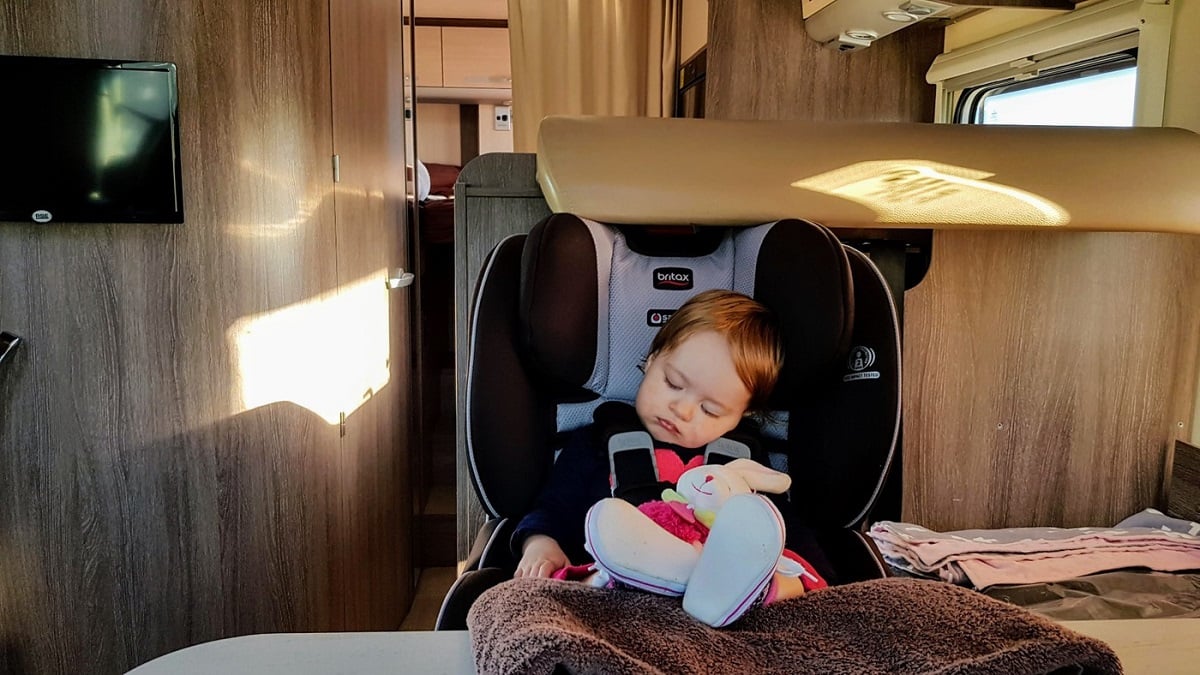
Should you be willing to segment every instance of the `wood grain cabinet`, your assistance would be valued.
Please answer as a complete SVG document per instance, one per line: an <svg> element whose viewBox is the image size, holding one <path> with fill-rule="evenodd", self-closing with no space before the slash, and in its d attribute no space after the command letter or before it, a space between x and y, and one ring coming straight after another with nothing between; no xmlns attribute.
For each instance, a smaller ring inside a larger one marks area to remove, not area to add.
<svg viewBox="0 0 1200 675"><path fill-rule="evenodd" d="M508 31L504 28L419 26L415 37L417 85L424 87L511 89L511 66Z"/></svg>
<svg viewBox="0 0 1200 675"><path fill-rule="evenodd" d="M442 28L438 26L415 26L414 30L415 60L414 64L416 85L424 87L443 87L442 56Z"/></svg>

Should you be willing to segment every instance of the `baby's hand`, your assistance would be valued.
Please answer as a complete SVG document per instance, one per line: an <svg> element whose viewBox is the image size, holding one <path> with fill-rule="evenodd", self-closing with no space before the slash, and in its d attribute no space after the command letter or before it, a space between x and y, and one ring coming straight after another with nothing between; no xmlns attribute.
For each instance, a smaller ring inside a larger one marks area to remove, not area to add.
<svg viewBox="0 0 1200 675"><path fill-rule="evenodd" d="M518 564L514 577L534 577L549 578L553 572L561 568L569 566L570 562L556 540L546 535L532 535L524 541L522 558Z"/></svg>

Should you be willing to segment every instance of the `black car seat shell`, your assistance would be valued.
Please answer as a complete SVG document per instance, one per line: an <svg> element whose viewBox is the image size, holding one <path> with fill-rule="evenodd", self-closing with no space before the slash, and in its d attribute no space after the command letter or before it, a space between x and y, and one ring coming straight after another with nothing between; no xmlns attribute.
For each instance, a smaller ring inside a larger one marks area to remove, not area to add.
<svg viewBox="0 0 1200 675"><path fill-rule="evenodd" d="M818 531L842 581L883 576L883 568L861 529L887 477L899 429L899 332L888 286L868 258L844 245L826 227L800 220L784 220L751 227L649 227L605 225L569 214L553 214L526 235L513 235L496 246L485 264L476 288L470 335L465 427L470 475L489 520L477 541L463 576L448 595L438 622L439 629L464 627L466 608L485 587L511 575L516 563L507 545L513 526L531 507L553 462L559 433L589 423L594 407L608 400L632 401L641 375L636 367L658 328L689 296L709 288L730 288L754 297L774 311L785 342L785 365L770 403L777 425L764 431L780 438L781 455L771 460L793 476L789 507L793 517ZM486 568L486 577L470 578Z"/></svg>

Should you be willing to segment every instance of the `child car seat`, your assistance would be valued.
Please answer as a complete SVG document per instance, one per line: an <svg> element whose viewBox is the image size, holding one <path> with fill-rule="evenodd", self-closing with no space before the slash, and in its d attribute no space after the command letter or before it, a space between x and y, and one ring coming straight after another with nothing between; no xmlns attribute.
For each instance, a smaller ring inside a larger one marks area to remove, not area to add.
<svg viewBox="0 0 1200 675"><path fill-rule="evenodd" d="M887 477L899 430L900 352L896 312L885 280L866 256L842 244L827 228L802 220L784 220L748 228L609 226L567 214L554 214L528 232L502 240L489 255L477 284L470 333L466 417L467 453L474 486L489 519L478 536L463 573L447 594L437 621L437 629L463 629L470 604L487 588L511 577L516 564L508 544L516 523L531 507L551 467L560 433L590 423L594 409L608 400L633 401L642 374L637 368L659 326L690 296L708 288L727 288L750 295L774 311L785 343L785 363L770 404L776 424L763 432L781 438L771 462L793 476L788 505L794 520L812 528L840 583L886 576L882 560L862 530Z"/></svg>

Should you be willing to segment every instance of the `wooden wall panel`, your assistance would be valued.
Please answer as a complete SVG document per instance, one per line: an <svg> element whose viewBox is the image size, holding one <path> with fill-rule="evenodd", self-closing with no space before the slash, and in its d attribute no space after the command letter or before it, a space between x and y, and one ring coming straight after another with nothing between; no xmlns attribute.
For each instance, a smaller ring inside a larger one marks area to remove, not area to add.
<svg viewBox="0 0 1200 675"><path fill-rule="evenodd" d="M1164 456L1175 436L1187 437L1200 349L1200 238L1173 235L1098 233L990 233L948 232L935 235L933 262L925 282L908 292L905 344L905 518L938 529L1040 525L1069 527L1112 524L1138 510L1159 504Z"/></svg>
<svg viewBox="0 0 1200 675"><path fill-rule="evenodd" d="M399 590L380 594L391 606L364 614L353 605L377 579L377 550L338 566L332 551L344 521L385 516L393 506L377 502L384 486L362 499L358 480L346 482L338 427L315 402L339 350L326 343L322 310L339 292L334 215L328 2L248 3L58 0L0 5L0 53L174 61L179 69L185 222L181 225L31 225L0 222L0 326L26 337L12 367L0 369L0 673L121 672L166 652L196 643L245 633L369 628L362 616L403 615ZM374 523L368 530L401 538L404 528ZM283 329L271 343L254 339L272 327Z"/></svg>
<svg viewBox="0 0 1200 675"><path fill-rule="evenodd" d="M941 49L943 31L935 25L916 25L883 38L866 50L846 54L827 50L807 36L802 20L800 3L790 0L710 0L706 101L706 117L721 119L793 119L823 121L933 121L935 89L924 81L924 73Z"/></svg>

